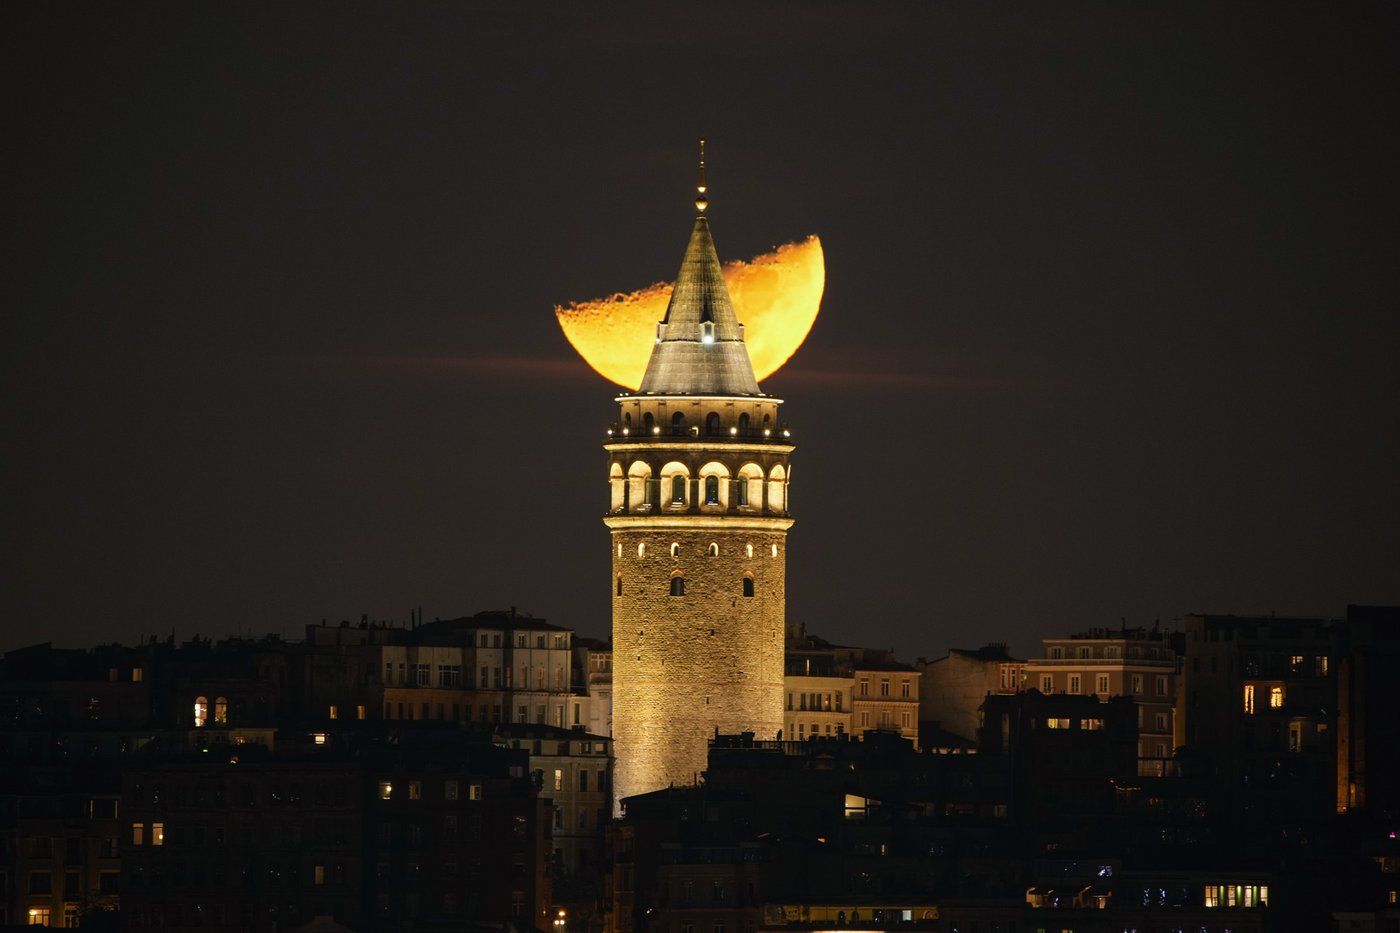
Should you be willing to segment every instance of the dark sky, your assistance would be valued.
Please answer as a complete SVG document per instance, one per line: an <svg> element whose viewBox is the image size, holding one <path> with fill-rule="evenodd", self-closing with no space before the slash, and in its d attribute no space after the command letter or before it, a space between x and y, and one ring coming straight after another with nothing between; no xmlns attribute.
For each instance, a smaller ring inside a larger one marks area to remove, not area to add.
<svg viewBox="0 0 1400 933"><path fill-rule="evenodd" d="M908 658L999 639L1028 652L1043 635L1204 610L1340 614L1348 602L1400 602L1400 297L1397 293L1397 25L1393 6L1208 4L668 5L663 12L418 4L177 4L166 9L7 3L1 15L7 106L3 650L44 639L75 646L154 633L298 632L307 621L459 614L514 605L593 634L610 619L604 435L615 390L571 353L551 306L673 277L688 234L695 137L709 137L714 232L722 258L742 258L814 232L824 241L829 284L809 341L764 390L785 397L796 440L789 615L835 640L894 647Z"/></svg>

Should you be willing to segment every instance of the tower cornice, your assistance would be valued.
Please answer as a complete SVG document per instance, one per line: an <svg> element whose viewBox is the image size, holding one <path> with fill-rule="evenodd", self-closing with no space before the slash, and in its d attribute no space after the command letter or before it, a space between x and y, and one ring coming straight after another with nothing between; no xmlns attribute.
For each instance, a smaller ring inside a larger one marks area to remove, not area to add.
<svg viewBox="0 0 1400 933"><path fill-rule="evenodd" d="M738 516L699 513L669 514L668 513L612 515L603 518L604 522L611 530L665 528L694 531L703 529L736 531L743 530L782 532L790 529L795 520L789 517L767 516Z"/></svg>
<svg viewBox="0 0 1400 933"><path fill-rule="evenodd" d="M707 447L719 451L789 454L795 450L795 446L788 443L764 443L730 442L721 437L701 436L690 440L678 439L644 442L645 441L611 443L603 445L607 452L628 452L648 450L659 450L692 451L698 448Z"/></svg>

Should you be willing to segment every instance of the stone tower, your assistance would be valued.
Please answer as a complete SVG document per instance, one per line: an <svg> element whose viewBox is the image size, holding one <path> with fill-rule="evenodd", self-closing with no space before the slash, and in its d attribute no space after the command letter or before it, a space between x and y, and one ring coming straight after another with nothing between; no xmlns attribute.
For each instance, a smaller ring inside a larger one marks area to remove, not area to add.
<svg viewBox="0 0 1400 933"><path fill-rule="evenodd" d="M773 739L782 726L785 616L785 538L792 521L788 514L790 431L778 420L781 401L760 392L712 240L708 218L702 142L696 217L677 280L639 392L618 397L619 415L608 434L610 506L605 522L611 531L613 624L613 723L616 799L691 782L706 768L707 742L716 733L754 732L762 739Z"/></svg>

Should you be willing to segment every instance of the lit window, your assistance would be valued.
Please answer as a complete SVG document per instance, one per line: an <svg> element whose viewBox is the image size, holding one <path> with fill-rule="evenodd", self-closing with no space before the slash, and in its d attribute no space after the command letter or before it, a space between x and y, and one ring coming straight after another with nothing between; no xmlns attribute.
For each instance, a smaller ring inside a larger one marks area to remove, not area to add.
<svg viewBox="0 0 1400 933"><path fill-rule="evenodd" d="M327 734L322 732L320 733L314 733L312 736L314 744L319 745L317 746L326 744L327 738Z"/></svg>
<svg viewBox="0 0 1400 933"><path fill-rule="evenodd" d="M42 907L29 908L27 912L28 925L43 926L47 927L50 923L51 913L50 908Z"/></svg>
<svg viewBox="0 0 1400 933"><path fill-rule="evenodd" d="M379 796L381 800L388 800L392 798L393 790L392 782L388 781L381 781L379 784Z"/></svg>
<svg viewBox="0 0 1400 933"><path fill-rule="evenodd" d="M194 717L194 724L196 728L200 728L206 725L208 718L208 701L206 697L202 696L196 698L193 709Z"/></svg>
<svg viewBox="0 0 1400 933"><path fill-rule="evenodd" d="M1046 729L1065 730L1070 729L1071 720L1067 718L1046 718Z"/></svg>
<svg viewBox="0 0 1400 933"><path fill-rule="evenodd" d="M328 709L328 718L332 720L338 719L338 706L334 705L330 705Z"/></svg>
<svg viewBox="0 0 1400 933"><path fill-rule="evenodd" d="M367 717L367 713L366 706L362 704L356 706L356 718L359 720L365 720Z"/></svg>
<svg viewBox="0 0 1400 933"><path fill-rule="evenodd" d="M469 786L468 800L475 801L481 800L483 793L481 784L473 784Z"/></svg>
<svg viewBox="0 0 1400 933"><path fill-rule="evenodd" d="M132 825L132 842L133 846L142 846L144 843L144 823L135 821Z"/></svg>
<svg viewBox="0 0 1400 933"><path fill-rule="evenodd" d="M1283 707L1285 698L1284 686L1275 685L1270 688L1269 699L1269 704L1270 708L1278 709Z"/></svg>
<svg viewBox="0 0 1400 933"><path fill-rule="evenodd" d="M1304 656L1300 655L1292 655L1289 662L1291 671L1294 673L1301 673L1304 662Z"/></svg>
<svg viewBox="0 0 1400 933"><path fill-rule="evenodd" d="M214 720L215 724L226 725L228 721L228 702L226 697L219 696L215 698L214 709Z"/></svg>
<svg viewBox="0 0 1400 933"><path fill-rule="evenodd" d="M771 556L775 558L778 556L778 546L775 542L775 544L771 545Z"/></svg>
<svg viewBox="0 0 1400 933"><path fill-rule="evenodd" d="M1086 718L1080 720L1080 729L1087 731L1096 731L1103 729L1103 720L1100 718Z"/></svg>
<svg viewBox="0 0 1400 933"><path fill-rule="evenodd" d="M131 677L132 682L142 682L144 672L141 667L132 668Z"/></svg>
<svg viewBox="0 0 1400 933"><path fill-rule="evenodd" d="M637 554L638 558L643 558L645 555L645 551L646 547L645 543L639 543L637 547Z"/></svg>
<svg viewBox="0 0 1400 933"><path fill-rule="evenodd" d="M670 546L669 550L671 558L675 558L679 557L680 547L679 543L674 542Z"/></svg>
<svg viewBox="0 0 1400 933"><path fill-rule="evenodd" d="M1243 710L1245 714L1254 714L1255 710L1255 688L1253 684L1246 684L1243 688Z"/></svg>
<svg viewBox="0 0 1400 933"><path fill-rule="evenodd" d="M413 800L421 799L421 781L410 781L408 785L408 799Z"/></svg>
<svg viewBox="0 0 1400 933"><path fill-rule="evenodd" d="M752 558L754 553L754 549L752 544L746 544L746 557Z"/></svg>
<svg viewBox="0 0 1400 933"><path fill-rule="evenodd" d="M554 769L554 790L558 791L562 790L563 782L563 773L562 769Z"/></svg>
<svg viewBox="0 0 1400 933"><path fill-rule="evenodd" d="M708 547L707 551L707 555L711 557L717 557L719 554L719 547L717 543L712 542Z"/></svg>
<svg viewBox="0 0 1400 933"><path fill-rule="evenodd" d="M1206 885L1204 889L1204 906L1208 908L1220 907L1220 885Z"/></svg>
<svg viewBox="0 0 1400 933"><path fill-rule="evenodd" d="M1315 660L1315 668L1317 676L1327 676L1329 669L1329 660L1327 656L1317 656Z"/></svg>
<svg viewBox="0 0 1400 933"><path fill-rule="evenodd" d="M163 846L164 838L164 826L163 822L153 822L151 825L151 846Z"/></svg>
<svg viewBox="0 0 1400 933"><path fill-rule="evenodd" d="M313 884L319 886L325 884L326 877L325 866L319 864L314 866L313 871Z"/></svg>

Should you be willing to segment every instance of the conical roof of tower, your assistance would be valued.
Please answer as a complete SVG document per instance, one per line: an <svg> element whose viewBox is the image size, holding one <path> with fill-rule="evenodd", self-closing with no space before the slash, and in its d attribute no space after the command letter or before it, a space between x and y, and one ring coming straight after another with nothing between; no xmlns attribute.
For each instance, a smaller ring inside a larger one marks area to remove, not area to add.
<svg viewBox="0 0 1400 933"><path fill-rule="evenodd" d="M657 339L639 391L644 394L671 395L761 395L725 281L706 217L701 213L696 219L664 320L658 326ZM696 204L703 210L703 199Z"/></svg>

